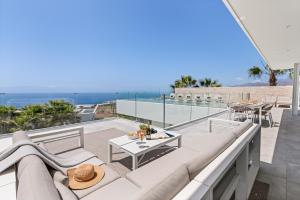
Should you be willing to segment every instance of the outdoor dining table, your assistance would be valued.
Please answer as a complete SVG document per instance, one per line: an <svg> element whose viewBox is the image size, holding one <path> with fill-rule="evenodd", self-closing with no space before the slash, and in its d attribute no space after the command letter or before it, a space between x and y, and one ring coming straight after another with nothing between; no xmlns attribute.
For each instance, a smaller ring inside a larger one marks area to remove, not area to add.
<svg viewBox="0 0 300 200"><path fill-rule="evenodd" d="M262 124L262 108L266 105L263 103L258 103L254 104L247 104L246 107L252 110L259 110L259 124Z"/></svg>

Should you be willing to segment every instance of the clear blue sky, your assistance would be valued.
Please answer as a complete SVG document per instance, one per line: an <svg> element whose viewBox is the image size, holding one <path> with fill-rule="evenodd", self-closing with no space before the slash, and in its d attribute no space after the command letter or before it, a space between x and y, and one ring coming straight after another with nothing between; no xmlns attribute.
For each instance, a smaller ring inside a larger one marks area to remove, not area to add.
<svg viewBox="0 0 300 200"><path fill-rule="evenodd" d="M198 79L208 77L219 80L223 85L239 84L251 81L247 75L247 69L254 65L261 65L261 58L255 49L220 0L25 0L0 0L0 92L89 92L144 91L163 91L169 89L169 84L184 74L189 74Z"/></svg>

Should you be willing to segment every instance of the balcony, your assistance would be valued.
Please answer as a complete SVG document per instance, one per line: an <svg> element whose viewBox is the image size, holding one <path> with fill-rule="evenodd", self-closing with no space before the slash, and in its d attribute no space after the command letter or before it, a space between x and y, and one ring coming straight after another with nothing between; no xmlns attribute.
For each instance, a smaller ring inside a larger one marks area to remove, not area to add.
<svg viewBox="0 0 300 200"><path fill-rule="evenodd" d="M127 190L137 193L139 200L148 195L163 199L183 199L198 198L202 199L221 198L245 198L249 195L259 168L260 126L244 122L236 122L228 120L230 114L228 109L223 107L219 108L207 107L184 103L165 105L161 102L154 102L119 100L116 104L116 112L121 116L101 120L34 130L25 133L37 144L43 143L45 149L52 154L69 158L83 151L91 152L102 162L107 176L102 186L98 186L90 193L73 191L76 197L82 199L97 198L103 195L109 195L110 199L118 199L115 192L106 192L106 190L119 191L118 187L131 187ZM158 115L145 115L129 116L125 117L120 108L125 104L129 109L133 105L141 111L154 110L155 106L177 111L176 115L189 116L193 118L175 118L183 123L169 122L171 126L165 127L165 131L182 135L182 147L175 141L162 146L164 148L156 148L139 157L139 163L137 170L133 168L131 155L115 147L112 152L114 161L108 162L108 142L112 139L122 136L126 136L130 132L137 132L142 120L151 122L153 128L160 132L164 132L162 122L152 117L165 113L166 121L169 115L156 108ZM20 176L15 173L17 165L5 173L0 179L3 184L1 188L5 194L11 194L11 199L15 199L16 191L22 191ZM188 180L177 180L178 184L171 193L167 190L161 190L154 185L174 180L168 178L170 173L184 172L182 178L188 177ZM12 142L11 135L4 135L3 141L3 148ZM122 194L125 199L132 199L133 195L126 193ZM153 193L144 193L143 190L158 191ZM205 111L209 109L214 111L203 113L203 107ZM247 187L240 187L239 183L244 183ZM155 179L151 178L153 173L157 175ZM168 163L174 163L170 167ZM191 107L194 115L190 112ZM135 120L126 119L131 117ZM15 185L18 180L19 185ZM190 111L185 113L184 110Z"/></svg>

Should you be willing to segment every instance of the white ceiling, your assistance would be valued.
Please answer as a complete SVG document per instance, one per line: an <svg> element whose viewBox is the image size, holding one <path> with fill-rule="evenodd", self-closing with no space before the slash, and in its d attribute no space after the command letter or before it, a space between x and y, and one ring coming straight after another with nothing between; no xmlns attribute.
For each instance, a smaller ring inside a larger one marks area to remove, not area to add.
<svg viewBox="0 0 300 200"><path fill-rule="evenodd" d="M292 68L295 63L300 63L300 0L222 0L234 17L245 32L267 63L274 69L279 69Z"/></svg>

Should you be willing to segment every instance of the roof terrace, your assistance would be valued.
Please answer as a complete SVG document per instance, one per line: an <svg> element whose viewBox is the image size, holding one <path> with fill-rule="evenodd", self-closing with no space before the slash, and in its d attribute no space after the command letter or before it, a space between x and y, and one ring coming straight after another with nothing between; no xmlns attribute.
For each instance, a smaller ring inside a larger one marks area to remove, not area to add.
<svg viewBox="0 0 300 200"><path fill-rule="evenodd" d="M241 27L273 70L294 67L294 78L292 108L276 108L260 104L254 107L249 104L249 99L247 105L233 105L230 109L226 109L201 118L192 118L191 111L189 120L179 124L174 122L170 123L171 127L163 129L153 126L158 132L165 135L161 138L157 138L155 142L149 141L134 141L126 133L138 130L140 123L128 119L116 118L89 123L58 127L48 129L16 133L13 138L9 135L0 140L2 150L13 143L18 144L18 140L27 142L26 146L34 146L35 153L20 158L15 165L11 158L18 155L13 152L5 157L1 154L0 169L6 169L0 176L0 195L6 199L78 199L89 200L102 198L107 199L214 199L254 199L258 197L262 199L299 199L300 171L299 143L300 141L298 108L299 110L299 48L296 44L300 30L297 22L299 2L295 1L288 3L281 1L272 2L257 0L246 0L242 1L224 0L224 2ZM89 163L101 166L105 173L104 178L95 185L89 188L80 190L71 190L65 180L69 180L66 173L67 167L59 162L54 162L57 158L53 154L60 156L60 162L67 160L72 163L72 167L79 167L74 164L75 158L82 154L96 155L76 164ZM137 120L146 120L156 121L149 116L138 116L137 102L133 102L133 113L119 113L128 117L133 117ZM142 155L135 155L135 151L122 147L129 144L136 148L150 149ZM108 142L123 136L120 144L111 150ZM166 108L164 103L164 110L159 116L162 127L166 125ZM166 138L181 136L182 140L166 143ZM139 165L136 169L133 165L133 159L139 158ZM183 110L187 110L187 105L182 105ZM192 96L188 95L186 100L190 100ZM262 120L261 116L265 116L267 120ZM206 97L208 103L212 98ZM110 162L113 153L114 160ZM35 146L32 141L40 146ZM10 169L6 168L11 163ZM23 146L17 146L22 150ZM180 115L185 112L175 114Z"/></svg>
<svg viewBox="0 0 300 200"><path fill-rule="evenodd" d="M212 118L206 117L166 129L167 133L182 135L182 145L176 141L160 146L164 148L155 148L140 157L140 164L136 170L132 168L132 157L121 148L113 148L113 161L108 163L108 143L110 139L125 136L130 132L138 130L140 123L130 120L119 118L115 118L65 127L60 127L31 131L27 133L31 140L39 144L43 143L43 147L50 153L69 158L87 151L96 155L98 159L106 163L101 165L106 174L100 183L90 188L83 190L70 190L78 199L96 199L100 197L106 197L110 199L117 199L121 197L125 199L188 199L199 198L203 199L218 198L231 198L250 194L250 190L259 166L259 143L260 129L258 125L253 125L249 122L235 122L226 120L229 116L228 111L217 114ZM0 182L11 181L1 187L3 194L8 195L12 193L17 194L18 199L21 199L22 185L24 180L31 182L26 176L15 172L27 159L34 159L27 156L21 160L16 168L12 168L1 176ZM236 184L244 179L247 188L240 187ZM159 132L164 131L160 128L153 126ZM12 138L7 138L5 142L10 143ZM18 132L13 140L18 140ZM30 195L23 192L22 196ZM119 190L126 187L126 191ZM32 180L32 185L37 180ZM9 196L14 200L14 195ZM91 160L89 162L99 162Z"/></svg>

